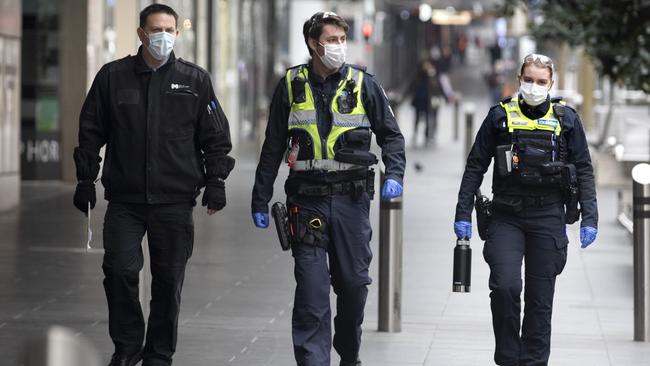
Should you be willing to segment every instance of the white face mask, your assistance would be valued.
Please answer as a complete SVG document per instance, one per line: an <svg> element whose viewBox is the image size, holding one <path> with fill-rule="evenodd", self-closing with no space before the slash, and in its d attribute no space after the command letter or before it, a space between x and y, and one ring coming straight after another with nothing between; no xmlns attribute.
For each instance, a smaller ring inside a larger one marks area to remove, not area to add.
<svg viewBox="0 0 650 366"><path fill-rule="evenodd" d="M547 97L548 93L547 87L536 84L535 83L521 82L520 88L520 92L526 104L530 106L535 106L539 105L545 101Z"/></svg>
<svg viewBox="0 0 650 366"><path fill-rule="evenodd" d="M324 45L319 43L324 49L324 56L319 56L324 65L330 70L338 69L345 63L346 59L347 44L345 42L338 44L326 44Z"/></svg>
<svg viewBox="0 0 650 366"><path fill-rule="evenodd" d="M148 49L153 57L157 60L162 61L168 58L172 51L175 41L176 37L174 35L167 32L155 32L157 33L148 34L149 42Z"/></svg>

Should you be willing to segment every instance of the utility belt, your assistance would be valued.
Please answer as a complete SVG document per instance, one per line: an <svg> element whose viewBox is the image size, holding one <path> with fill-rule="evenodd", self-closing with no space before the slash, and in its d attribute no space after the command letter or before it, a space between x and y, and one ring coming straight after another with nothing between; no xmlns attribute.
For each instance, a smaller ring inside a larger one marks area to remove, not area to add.
<svg viewBox="0 0 650 366"><path fill-rule="evenodd" d="M313 175L294 175L289 177L285 184L285 192L288 196L295 195L314 196L349 195L356 199L360 197L365 192L369 194L371 200L374 195L374 182L375 174L374 169L364 169L360 174L356 174L356 177L343 178L335 181L327 181L328 179L336 179L337 174ZM321 177L326 178L317 180L316 177Z"/></svg>
<svg viewBox="0 0 650 366"><path fill-rule="evenodd" d="M316 160L298 160L293 163L291 170L296 171L313 171L317 170L328 171L343 171L357 169L361 168L361 166L354 164L342 162L334 160L327 160L320 159Z"/></svg>
<svg viewBox="0 0 650 366"><path fill-rule="evenodd" d="M559 205L564 203L565 199L564 195L560 193L554 194L535 196L511 195L500 193L496 193L492 201L492 211L507 213L518 213L524 209L529 208L541 208L553 205Z"/></svg>

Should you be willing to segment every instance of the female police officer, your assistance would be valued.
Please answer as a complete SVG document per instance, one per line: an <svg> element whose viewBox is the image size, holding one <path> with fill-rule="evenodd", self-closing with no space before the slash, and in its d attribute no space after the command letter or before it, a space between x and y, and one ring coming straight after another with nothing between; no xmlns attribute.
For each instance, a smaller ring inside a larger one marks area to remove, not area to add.
<svg viewBox="0 0 650 366"><path fill-rule="evenodd" d="M491 271L489 282L494 333L496 346L494 360L499 365L547 365L550 351L551 318L555 279L566 263L568 240L564 224L576 221L578 210L574 207L579 201L582 218L580 236L582 249L592 243L596 237L598 216L592 165L584 131L577 113L558 98L550 98L548 93L553 83L553 63L546 55L532 54L524 57L519 76L520 88L517 96L505 99L491 108L478 133L468 158L459 193L454 228L457 238L470 238L474 192L480 187L484 174L494 156L493 195L492 216L483 253ZM523 258L525 265L524 320L520 326L520 296L522 289L521 267Z"/></svg>

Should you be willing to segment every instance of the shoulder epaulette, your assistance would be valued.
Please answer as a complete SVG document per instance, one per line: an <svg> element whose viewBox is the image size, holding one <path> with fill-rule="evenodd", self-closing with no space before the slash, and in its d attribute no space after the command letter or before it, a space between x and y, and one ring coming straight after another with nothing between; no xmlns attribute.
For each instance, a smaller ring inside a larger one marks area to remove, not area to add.
<svg viewBox="0 0 650 366"><path fill-rule="evenodd" d="M191 62L179 57L175 60L183 64L196 69L206 74L208 73L206 70L199 66Z"/></svg>
<svg viewBox="0 0 650 366"><path fill-rule="evenodd" d="M552 104L554 113L560 118L560 119L564 117L566 109L566 104L554 103Z"/></svg>
<svg viewBox="0 0 650 366"><path fill-rule="evenodd" d="M288 71L294 69L301 68L299 67L308 66L305 64L297 64L299 65L295 65L287 68L286 71Z"/></svg>
<svg viewBox="0 0 650 366"><path fill-rule="evenodd" d="M347 66L354 68L361 71L366 72L367 68L368 67L364 66L353 64L347 64Z"/></svg>
<svg viewBox="0 0 650 366"><path fill-rule="evenodd" d="M558 103L563 100L563 97L562 96L558 96L556 97L552 97L550 101L552 102L550 103Z"/></svg>
<svg viewBox="0 0 650 366"><path fill-rule="evenodd" d="M509 97L506 97L502 99L501 99L500 103L506 104L510 102L512 100L512 96L507 96Z"/></svg>
<svg viewBox="0 0 650 366"><path fill-rule="evenodd" d="M372 74L367 71L367 67L365 66L358 65L354 64L347 64L347 66L351 67L360 71L361 71L370 76L373 76L373 74Z"/></svg>

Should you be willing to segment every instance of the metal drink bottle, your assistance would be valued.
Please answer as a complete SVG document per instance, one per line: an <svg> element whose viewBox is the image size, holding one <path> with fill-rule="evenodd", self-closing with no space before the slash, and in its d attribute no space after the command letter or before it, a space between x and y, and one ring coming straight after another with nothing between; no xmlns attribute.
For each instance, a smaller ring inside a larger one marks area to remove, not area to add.
<svg viewBox="0 0 650 366"><path fill-rule="evenodd" d="M458 239L454 251L453 274L453 284L452 288L453 292L470 292L471 288L471 254L470 241L465 238L463 239Z"/></svg>

